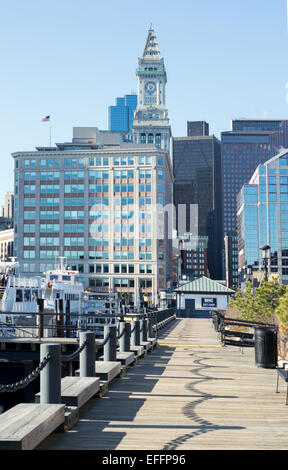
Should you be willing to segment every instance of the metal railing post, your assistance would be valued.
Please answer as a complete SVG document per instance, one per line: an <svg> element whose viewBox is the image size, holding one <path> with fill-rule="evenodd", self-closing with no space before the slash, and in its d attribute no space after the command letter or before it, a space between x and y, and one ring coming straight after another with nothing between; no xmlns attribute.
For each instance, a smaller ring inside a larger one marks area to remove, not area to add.
<svg viewBox="0 0 288 470"><path fill-rule="evenodd" d="M123 337L122 335L120 339L119 341L120 351L121 352L129 352L130 350L131 327L130 323L126 322L120 322L120 334L124 331Z"/></svg>
<svg viewBox="0 0 288 470"><path fill-rule="evenodd" d="M134 346L139 346L140 344L140 323L138 319L132 321L132 329L133 331L131 335L131 345Z"/></svg>
<svg viewBox="0 0 288 470"><path fill-rule="evenodd" d="M152 315L149 316L148 323L148 337L152 339L153 338L155 337L155 334L153 330L153 325L154 323L152 313Z"/></svg>
<svg viewBox="0 0 288 470"><path fill-rule="evenodd" d="M117 342L116 338L117 334L117 329L116 325L104 325L104 339L109 332L110 334L109 338L107 342L104 346L104 361L116 361L116 350Z"/></svg>
<svg viewBox="0 0 288 470"><path fill-rule="evenodd" d="M37 319L38 329L38 337L41 338L44 336L44 319L43 315L44 309L44 299L37 299L38 309Z"/></svg>
<svg viewBox="0 0 288 470"><path fill-rule="evenodd" d="M96 356L95 337L95 333L88 331L81 331L79 334L79 343L80 347L86 340L86 345L80 353L79 357L80 363L80 377L95 377L95 366Z"/></svg>
<svg viewBox="0 0 288 470"><path fill-rule="evenodd" d="M142 331L142 340L143 342L147 342L147 320L145 317L142 321L143 326Z"/></svg>
<svg viewBox="0 0 288 470"><path fill-rule="evenodd" d="M45 368L41 371L40 376L40 404L61 404L61 360L60 356L61 352L60 350L61 346L58 344L40 344L40 360L41 362L48 353L50 355L50 359Z"/></svg>

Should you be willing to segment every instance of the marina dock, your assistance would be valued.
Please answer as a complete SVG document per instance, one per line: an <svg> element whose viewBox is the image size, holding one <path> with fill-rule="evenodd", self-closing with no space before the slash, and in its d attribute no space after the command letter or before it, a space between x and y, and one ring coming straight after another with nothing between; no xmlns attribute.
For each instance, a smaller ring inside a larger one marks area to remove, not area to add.
<svg viewBox="0 0 288 470"><path fill-rule="evenodd" d="M280 393L275 393L276 383L276 369L259 368L255 365L254 348L240 348L233 346L222 346L217 333L213 327L211 318L196 316L192 318L178 318L163 328L158 335L158 347L139 360L134 366L127 369L125 374L111 383L107 394L100 398L93 398L81 409L79 421L71 429L64 433L54 432L39 445L35 450L129 450L287 450L288 409L285 403L286 390L284 385L280 386Z"/></svg>

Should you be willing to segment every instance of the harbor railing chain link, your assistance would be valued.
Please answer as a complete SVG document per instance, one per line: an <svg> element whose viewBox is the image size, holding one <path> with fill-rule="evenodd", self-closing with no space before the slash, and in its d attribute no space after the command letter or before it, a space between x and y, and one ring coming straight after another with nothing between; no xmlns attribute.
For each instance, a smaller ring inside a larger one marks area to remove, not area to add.
<svg viewBox="0 0 288 470"><path fill-rule="evenodd" d="M27 386L37 378L48 363L51 358L49 353L48 353L39 364L37 368L33 371L25 378L19 381L12 384L0 384L0 393L7 392L15 392Z"/></svg>
<svg viewBox="0 0 288 470"><path fill-rule="evenodd" d="M108 341L110 336L110 332L108 332L108 333L104 339L101 343L97 343L96 345L96 349L97 349L104 346Z"/></svg>
<svg viewBox="0 0 288 470"><path fill-rule="evenodd" d="M75 351L69 355L62 355L61 358L64 361L69 361L74 359L83 351L87 344L87 341L84 341L82 345Z"/></svg>
<svg viewBox="0 0 288 470"><path fill-rule="evenodd" d="M120 333L119 334L118 336L117 334L117 339L120 339L124 334L125 333L125 329L122 329L124 330Z"/></svg>

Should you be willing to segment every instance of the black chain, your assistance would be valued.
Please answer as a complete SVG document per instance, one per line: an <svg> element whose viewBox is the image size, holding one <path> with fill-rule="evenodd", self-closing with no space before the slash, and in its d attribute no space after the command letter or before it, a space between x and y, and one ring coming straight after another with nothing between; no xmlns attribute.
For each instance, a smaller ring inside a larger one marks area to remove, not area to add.
<svg viewBox="0 0 288 470"><path fill-rule="evenodd" d="M61 359L64 361L68 361L72 360L79 354L83 351L87 344L87 340L85 341L84 341L82 345L75 351L71 354L69 355L65 355L61 356Z"/></svg>
<svg viewBox="0 0 288 470"><path fill-rule="evenodd" d="M97 343L96 345L96 349L98 349L100 347L104 346L107 342L110 336L110 330L104 339L102 343Z"/></svg>
<svg viewBox="0 0 288 470"><path fill-rule="evenodd" d="M51 358L50 354L48 353L39 364L37 368L33 371L25 378L13 384L1 385L0 386L0 393L7 392L14 392L20 389L24 388L37 378L40 374L40 373L48 363Z"/></svg>
<svg viewBox="0 0 288 470"><path fill-rule="evenodd" d="M136 322L134 326L131 330L131 334L132 333L135 331L137 323L136 325Z"/></svg>
<svg viewBox="0 0 288 470"><path fill-rule="evenodd" d="M119 339L123 336L125 332L125 328L123 328L123 330L117 337L117 339Z"/></svg>

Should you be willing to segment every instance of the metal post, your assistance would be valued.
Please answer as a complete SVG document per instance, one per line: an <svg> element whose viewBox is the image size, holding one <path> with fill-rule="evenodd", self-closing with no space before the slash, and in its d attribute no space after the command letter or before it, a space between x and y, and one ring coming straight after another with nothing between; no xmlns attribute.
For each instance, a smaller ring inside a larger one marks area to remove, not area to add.
<svg viewBox="0 0 288 470"><path fill-rule="evenodd" d="M140 344L140 323L138 319L132 321L132 331L135 326L135 328L131 335L131 345L134 346L139 346Z"/></svg>
<svg viewBox="0 0 288 470"><path fill-rule="evenodd" d="M139 322L140 328L140 343L144 341L143 338L144 322L145 321L141 318Z"/></svg>
<svg viewBox="0 0 288 470"><path fill-rule="evenodd" d="M154 338L155 336L155 334L153 330L153 316L150 315L149 319L148 320L148 337L150 338Z"/></svg>
<svg viewBox="0 0 288 470"><path fill-rule="evenodd" d="M44 336L44 319L43 315L44 307L44 299L37 299L38 309L38 316L37 314L38 322L38 337L41 338Z"/></svg>
<svg viewBox="0 0 288 470"><path fill-rule="evenodd" d="M66 332L66 337L69 338L71 337L71 330L70 332L71 325L70 308L70 300L66 300L66 316L65 320Z"/></svg>
<svg viewBox="0 0 288 470"><path fill-rule="evenodd" d="M110 334L109 338L107 342L104 346L104 361L116 361L116 350L117 340L116 342L117 329L116 325L105 325L104 328L104 339L108 333Z"/></svg>
<svg viewBox="0 0 288 470"><path fill-rule="evenodd" d="M120 352L129 352L130 350L130 345L131 331L131 327L130 323L126 322L120 322L120 335L124 329L125 330L124 335L120 338L119 342L120 348Z"/></svg>
<svg viewBox="0 0 288 470"><path fill-rule="evenodd" d="M144 318L143 321L142 339L142 341L147 342L147 331L148 327L147 323L147 319Z"/></svg>
<svg viewBox="0 0 288 470"><path fill-rule="evenodd" d="M40 373L40 404L61 404L61 359L60 355L61 353L59 344L40 344L40 361L42 361L49 352L51 358L47 364L44 368Z"/></svg>
<svg viewBox="0 0 288 470"><path fill-rule="evenodd" d="M96 355L95 336L95 332L85 331L81 331L79 334L79 342L80 348L86 340L87 344L84 348L80 353L79 357L80 361L80 377L95 377L95 367Z"/></svg>
<svg viewBox="0 0 288 470"><path fill-rule="evenodd" d="M64 332L64 320L63 303L63 299L58 299L58 309L57 309L59 314L57 317L57 337L62 337Z"/></svg>

